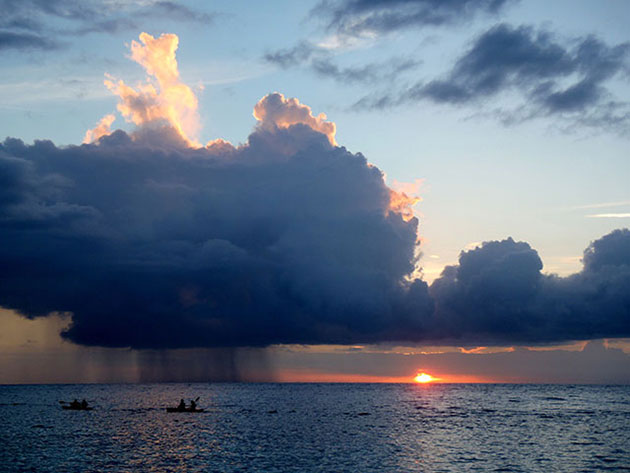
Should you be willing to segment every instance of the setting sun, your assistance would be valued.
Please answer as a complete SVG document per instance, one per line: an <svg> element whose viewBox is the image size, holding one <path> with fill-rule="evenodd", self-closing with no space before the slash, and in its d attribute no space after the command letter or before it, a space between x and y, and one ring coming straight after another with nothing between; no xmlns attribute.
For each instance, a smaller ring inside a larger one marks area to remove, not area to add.
<svg viewBox="0 0 630 473"><path fill-rule="evenodd" d="M434 381L437 379L432 376L426 373L418 373L414 379L415 382L420 383L429 383Z"/></svg>

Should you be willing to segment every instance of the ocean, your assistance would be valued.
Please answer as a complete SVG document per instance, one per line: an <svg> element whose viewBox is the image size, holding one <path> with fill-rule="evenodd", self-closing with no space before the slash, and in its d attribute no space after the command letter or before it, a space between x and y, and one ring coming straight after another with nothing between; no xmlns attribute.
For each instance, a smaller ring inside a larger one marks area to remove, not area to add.
<svg viewBox="0 0 630 473"><path fill-rule="evenodd" d="M442 384L419 385L401 384L336 384L211 383L199 384L94 385L36 385L0 386L0 472L322 472L565 472L630 471L630 386ZM167 413L164 408L196 397L204 413ZM59 401L68 401L86 398L95 409L87 412L62 410Z"/></svg>

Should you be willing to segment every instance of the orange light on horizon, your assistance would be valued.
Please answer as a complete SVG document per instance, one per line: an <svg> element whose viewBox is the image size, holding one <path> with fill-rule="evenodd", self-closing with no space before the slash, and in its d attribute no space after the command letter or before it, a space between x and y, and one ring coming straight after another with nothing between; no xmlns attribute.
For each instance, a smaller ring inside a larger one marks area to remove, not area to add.
<svg viewBox="0 0 630 473"><path fill-rule="evenodd" d="M375 375L356 373L346 373L322 371L304 368L299 369L280 369L274 373L273 379L260 379L256 378L257 381L271 381L285 383L381 383L408 384L415 384L428 385L434 383L446 384L453 383L486 383L509 382L523 382L519 380L483 377L470 374L457 374L453 373L440 375L439 377L422 371L418 371L416 376L405 375L399 376Z"/></svg>
<svg viewBox="0 0 630 473"><path fill-rule="evenodd" d="M439 379L434 377L429 374L422 372L423 373L418 373L414 379L415 382L424 384L432 382L437 380Z"/></svg>

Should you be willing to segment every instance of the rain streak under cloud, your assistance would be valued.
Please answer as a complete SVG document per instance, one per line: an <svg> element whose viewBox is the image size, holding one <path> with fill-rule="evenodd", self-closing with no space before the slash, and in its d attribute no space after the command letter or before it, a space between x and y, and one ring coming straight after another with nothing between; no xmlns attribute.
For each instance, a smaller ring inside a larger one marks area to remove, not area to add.
<svg viewBox="0 0 630 473"><path fill-rule="evenodd" d="M107 75L105 85L119 98L118 111L138 128L134 132L112 131L115 115L106 115L86 136L82 146L58 147L46 140L29 145L12 138L0 145L0 261L4 268L0 305L32 318L60 312L71 313L73 323L62 335L75 342L88 345L152 348L259 346L280 343L373 343L387 341L449 341L495 344L519 342L537 343L630 335L630 231L619 229L587 247L582 272L565 278L542 274L542 261L528 244L510 239L488 243L460 255L459 265L448 267L431 286L413 276L421 265L417 220L412 209L418 198L388 188L382 172L359 153L352 153L335 142L336 125L297 100L274 92L262 98L253 109L258 123L245 144L236 146L217 138L203 147L196 141L199 128L196 97L192 89L180 81L175 53L179 43L176 35L151 36L144 32L131 46L131 58L145 68L148 80L135 88Z"/></svg>

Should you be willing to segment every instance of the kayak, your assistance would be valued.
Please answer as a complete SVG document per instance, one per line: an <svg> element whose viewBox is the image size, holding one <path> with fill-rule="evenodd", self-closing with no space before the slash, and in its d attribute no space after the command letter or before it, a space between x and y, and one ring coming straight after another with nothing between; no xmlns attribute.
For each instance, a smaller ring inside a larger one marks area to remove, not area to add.
<svg viewBox="0 0 630 473"><path fill-rule="evenodd" d="M188 407L183 409L176 407L168 407L167 406L166 411L170 413L183 412L199 413L204 412L204 409L200 409L196 408L194 409L188 408Z"/></svg>
<svg viewBox="0 0 630 473"><path fill-rule="evenodd" d="M67 410L85 411L89 411L94 409L91 407L76 407L68 405L64 405L63 404L62 409Z"/></svg>

